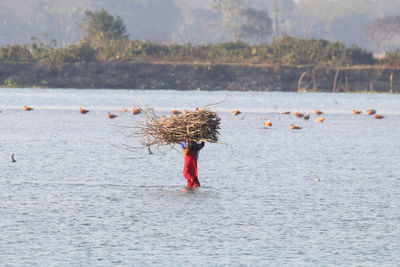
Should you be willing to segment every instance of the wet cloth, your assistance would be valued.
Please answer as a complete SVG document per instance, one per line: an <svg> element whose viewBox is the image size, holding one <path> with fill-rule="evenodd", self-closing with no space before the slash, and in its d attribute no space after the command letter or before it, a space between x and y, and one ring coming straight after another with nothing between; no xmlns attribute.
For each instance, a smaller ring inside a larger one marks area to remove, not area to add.
<svg viewBox="0 0 400 267"><path fill-rule="evenodd" d="M185 178L187 181L187 186L190 187L200 187L200 184L198 178L198 171L197 164L198 154L200 150L204 147L205 143L203 142L199 143L192 141L190 141L189 145L189 149L187 149L186 143L185 140L182 144L183 151L184 157L184 163L183 174Z"/></svg>

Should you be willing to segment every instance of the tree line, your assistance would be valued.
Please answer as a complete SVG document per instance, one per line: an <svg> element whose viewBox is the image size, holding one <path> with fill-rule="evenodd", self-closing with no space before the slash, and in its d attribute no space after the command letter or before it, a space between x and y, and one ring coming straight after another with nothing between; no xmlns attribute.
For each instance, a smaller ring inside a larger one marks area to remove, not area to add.
<svg viewBox="0 0 400 267"><path fill-rule="evenodd" d="M375 60L372 53L357 46L346 47L343 43L319 39L306 39L283 35L271 42L264 42L260 44L250 44L240 39L249 36L255 38L263 33L267 35L272 33L271 21L265 13L258 13L254 15L255 10L240 5L232 6L233 1L216 1L214 8L222 10L228 20L238 12L245 12L241 15L244 19L235 24L231 24L233 37L232 42L199 45L183 44L163 44L155 42L135 40L130 40L124 20L119 16L113 16L104 9L96 11L85 11L83 18L79 24L82 34L79 42L59 48L55 39L49 39L48 35L44 35L38 38L32 38L30 43L25 45L10 45L0 48L0 62L36 62L53 66L64 63L79 63L125 61L155 61L188 62L227 63L305 65L314 64L337 66L371 65L381 63L391 66L400 66L400 51L389 52L383 61ZM263 22L259 25L253 22L254 17Z"/></svg>
<svg viewBox="0 0 400 267"><path fill-rule="evenodd" d="M238 40L253 44L274 40L284 34L306 39L324 39L341 42L349 46L356 43L363 48L379 52L388 50L393 51L400 47L397 34L390 25L396 26L388 17L397 17L400 13L400 1L396 0L274 0L231 0L227 1L205 0L121 0L117 1L95 0L26 0L22 1L2 0L0 4L0 46L8 44L26 44L32 36L37 36L45 32L63 46L76 42L81 38L77 22L83 19L85 10L99 10L103 7L112 14L118 14L123 18L128 28L128 32L132 39L143 40L150 40L154 42L183 44L187 43L198 44L232 42ZM255 35L254 31L264 33Z"/></svg>

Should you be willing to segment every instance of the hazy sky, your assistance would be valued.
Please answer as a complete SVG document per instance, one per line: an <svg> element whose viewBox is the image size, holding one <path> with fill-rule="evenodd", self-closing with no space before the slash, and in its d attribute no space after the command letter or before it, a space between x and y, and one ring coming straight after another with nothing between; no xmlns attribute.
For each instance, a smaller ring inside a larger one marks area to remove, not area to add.
<svg viewBox="0 0 400 267"><path fill-rule="evenodd" d="M131 39L141 39L162 42L190 43L194 44L231 41L227 29L221 28L221 15L210 8L212 0L121 0L115 1L99 0L0 0L0 45L15 43L23 44L29 42L31 36L41 36L43 32L48 34L49 38L55 38L61 46L78 41L83 34L77 26L82 19L85 10L97 10L103 7L112 14L121 16L126 24ZM390 15L400 14L400 0L285 0L244 0L248 6L263 9L267 8L272 21L277 23L275 27L278 33L286 33L294 36L306 38L322 38L334 41L339 41L349 45L355 44L372 50L375 46L366 39L366 28L378 18ZM391 47L396 47L395 42Z"/></svg>

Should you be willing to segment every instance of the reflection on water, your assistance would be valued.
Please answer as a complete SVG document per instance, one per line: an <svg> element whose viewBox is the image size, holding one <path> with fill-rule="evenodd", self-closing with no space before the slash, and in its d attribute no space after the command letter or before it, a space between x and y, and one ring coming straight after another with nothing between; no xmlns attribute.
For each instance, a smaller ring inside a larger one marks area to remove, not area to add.
<svg viewBox="0 0 400 267"><path fill-rule="evenodd" d="M0 94L1 145L0 160L0 215L0 257L3 266L306 266L395 266L399 259L398 225L400 214L397 203L400 192L398 158L400 147L400 96L384 94L305 94L289 93L172 91L1 89ZM122 149L123 145L138 146L133 138L127 137L134 130L120 126L134 126L142 117L120 112L119 108L144 105L155 108L159 114L166 114L171 109L191 109L225 100L212 108L219 111L222 120L221 141L229 145L209 144L201 151L199 161L200 181L204 186L191 192L180 192L185 183L181 173L183 160L179 149L154 149L151 156L145 149L134 152ZM314 123L315 115L308 121L280 113L286 111L311 112L315 107L324 111L325 123ZM363 114L351 114L352 109L366 110L373 107L386 117L381 121ZM292 131L287 128L292 123L302 126L302 130ZM269 129L262 128L264 120L271 120L273 126ZM120 116L113 120L106 118L108 110ZM243 113L234 117L229 113L235 107ZM77 109L81 106L91 111L82 116ZM32 112L22 111L24 105L33 106ZM12 152L17 162L11 163Z"/></svg>

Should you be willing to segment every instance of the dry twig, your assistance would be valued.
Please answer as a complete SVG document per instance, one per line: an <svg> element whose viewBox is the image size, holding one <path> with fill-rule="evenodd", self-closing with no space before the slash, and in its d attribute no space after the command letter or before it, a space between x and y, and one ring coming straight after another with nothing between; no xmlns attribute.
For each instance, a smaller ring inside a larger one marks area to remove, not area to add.
<svg viewBox="0 0 400 267"><path fill-rule="evenodd" d="M160 117L155 114L153 109L145 109L143 112L145 120L138 123L137 130L133 135L133 137L139 138L142 145L147 146L158 145L156 146L171 145L182 142L188 135L191 140L198 141L202 141L215 143L218 142L218 138L220 126L220 119L216 112L211 111L208 109L197 109L194 111L177 115Z"/></svg>

